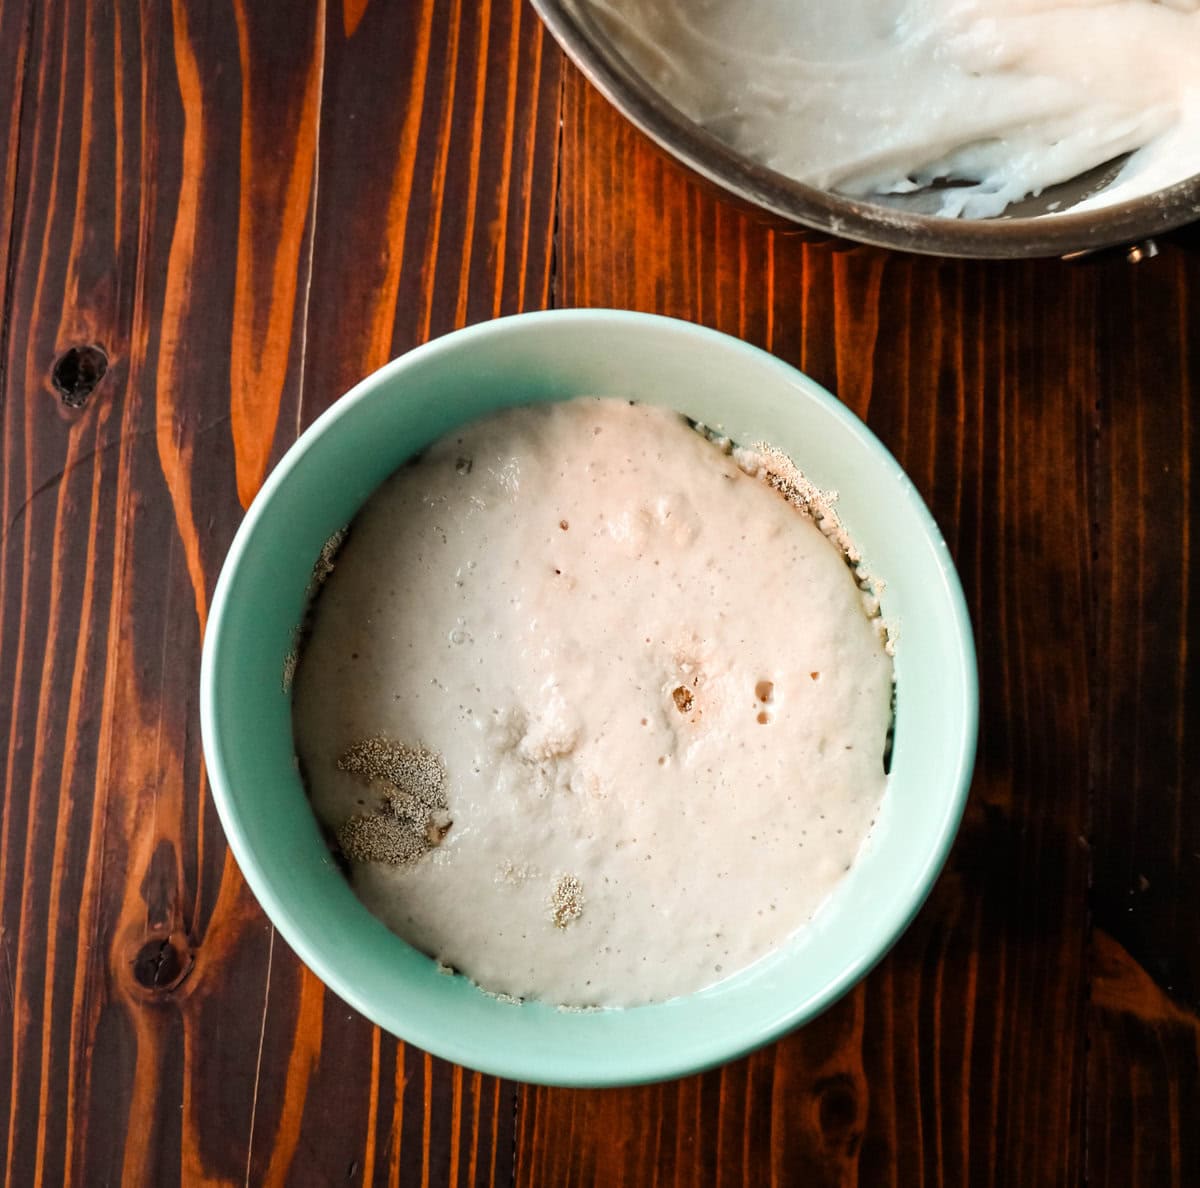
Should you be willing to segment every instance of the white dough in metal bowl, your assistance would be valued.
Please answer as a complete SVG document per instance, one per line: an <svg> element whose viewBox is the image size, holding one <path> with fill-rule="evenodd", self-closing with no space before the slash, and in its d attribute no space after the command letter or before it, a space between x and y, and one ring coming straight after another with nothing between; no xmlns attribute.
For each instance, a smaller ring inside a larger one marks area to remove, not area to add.
<svg viewBox="0 0 1200 1188"><path fill-rule="evenodd" d="M586 0L622 54L667 101L738 151L796 180L844 195L871 199L913 192L938 181L964 182L941 190L940 214L976 218L999 215L1011 204L1133 153L1108 184L1068 209L1093 210L1152 193L1200 173L1200 0Z"/></svg>

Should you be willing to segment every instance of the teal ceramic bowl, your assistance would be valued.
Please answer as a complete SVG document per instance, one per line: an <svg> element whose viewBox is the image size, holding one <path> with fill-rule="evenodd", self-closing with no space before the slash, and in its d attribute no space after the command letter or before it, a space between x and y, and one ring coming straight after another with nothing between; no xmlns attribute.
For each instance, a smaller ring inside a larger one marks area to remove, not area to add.
<svg viewBox="0 0 1200 1188"><path fill-rule="evenodd" d="M270 475L236 535L217 586L204 643L201 710L205 754L216 806L243 875L278 930L307 965L348 1003L388 1031L441 1057L503 1077L543 1083L597 1086L650 1081L690 1073L738 1056L811 1018L843 994L878 961L916 913L944 862L963 810L973 763L977 721L977 682L971 629L958 579L941 535L907 476L868 429L834 398L799 372L737 339L671 319L601 309L525 314L473 326L415 349L364 380L310 427ZM305 603L306 586L322 543L350 520L378 484L422 447L459 424L508 405L586 395L618 396L673 407L746 443L766 440L787 452L816 484L839 493L838 511L872 572L885 580L882 610L896 630L897 715L889 787L875 829L859 860L814 920L779 951L707 991L649 1007L576 1013L536 1003L508 1004L484 994L462 977L443 974L362 908L326 848L297 773L283 670Z"/></svg>

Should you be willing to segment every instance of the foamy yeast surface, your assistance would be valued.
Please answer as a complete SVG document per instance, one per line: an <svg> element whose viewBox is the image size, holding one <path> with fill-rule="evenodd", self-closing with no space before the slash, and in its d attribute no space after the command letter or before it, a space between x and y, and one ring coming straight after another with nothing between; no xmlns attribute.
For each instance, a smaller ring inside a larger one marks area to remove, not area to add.
<svg viewBox="0 0 1200 1188"><path fill-rule="evenodd" d="M568 1005L631 1005L670 998L716 983L778 947L810 919L856 858L886 791L883 758L891 711L892 662L845 557L807 516L671 411L611 400L581 399L511 410L454 432L383 484L359 515L317 600L294 688L295 740L316 812L347 854L356 893L395 933L492 992Z"/></svg>

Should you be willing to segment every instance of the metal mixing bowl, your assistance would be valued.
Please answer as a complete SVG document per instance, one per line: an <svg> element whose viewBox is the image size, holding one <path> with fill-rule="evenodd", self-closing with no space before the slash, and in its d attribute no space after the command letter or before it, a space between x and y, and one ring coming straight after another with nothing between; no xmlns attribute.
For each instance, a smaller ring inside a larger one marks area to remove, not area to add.
<svg viewBox="0 0 1200 1188"><path fill-rule="evenodd" d="M1080 255L1128 245L1133 259L1154 253L1152 238L1200 218L1200 174L1145 196L1088 212L1048 215L1047 211L1066 208L1109 184L1123 162L1117 161L1009 208L1004 216L986 220L945 218L929 212L938 200L930 191L902 197L865 201L808 186L743 156L686 117L640 76L625 60L593 16L587 0L531 0L534 8L564 51L615 107L670 155L730 196L779 218L833 236L889 248L927 254L975 258L1013 258Z"/></svg>

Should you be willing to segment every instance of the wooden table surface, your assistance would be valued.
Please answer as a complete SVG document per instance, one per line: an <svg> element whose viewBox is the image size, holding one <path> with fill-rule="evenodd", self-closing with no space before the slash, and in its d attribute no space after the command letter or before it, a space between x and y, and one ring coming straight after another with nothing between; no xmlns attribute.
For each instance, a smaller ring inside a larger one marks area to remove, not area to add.
<svg viewBox="0 0 1200 1188"><path fill-rule="evenodd" d="M1200 1185L1200 585L1192 530L1200 504L1200 250L1183 234L1149 262L971 264L815 245L761 225L698 187L619 118L564 60L522 0L227 0L0 0L0 782L0 1146L5 1184L160 1185L175 1183L638 1185ZM448 1065L379 1032L322 987L275 935L230 859L205 778L197 720L199 649L218 567L249 499L296 434L364 373L427 338L495 315L555 305L616 306L673 314L738 334L806 370L870 423L907 469L948 537L974 618L983 686L979 761L961 835L926 908L883 964L821 1019L749 1058L696 1078L626 1091L572 1091L515 1085Z"/></svg>

